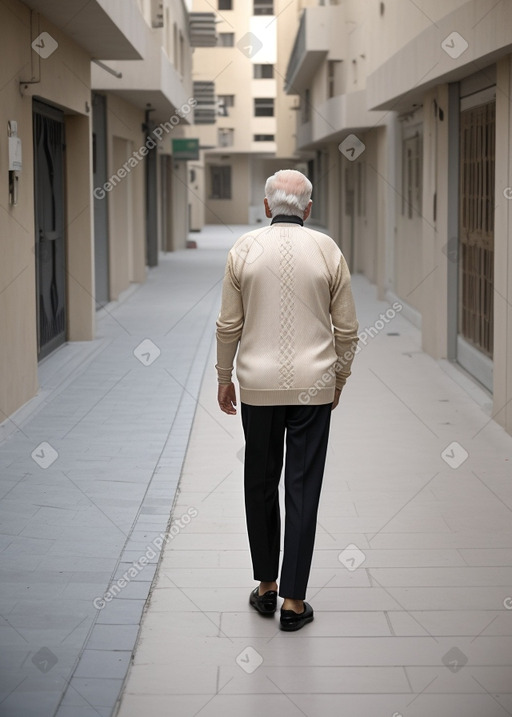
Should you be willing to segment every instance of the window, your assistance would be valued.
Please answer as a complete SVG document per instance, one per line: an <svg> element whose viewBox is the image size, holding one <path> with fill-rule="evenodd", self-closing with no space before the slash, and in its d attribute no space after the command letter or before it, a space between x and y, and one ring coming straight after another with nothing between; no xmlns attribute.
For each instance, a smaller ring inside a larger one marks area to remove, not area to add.
<svg viewBox="0 0 512 717"><path fill-rule="evenodd" d="M179 49L178 44L179 40L178 27L175 22L173 25L173 63L175 68L177 68L179 60L178 51Z"/></svg>
<svg viewBox="0 0 512 717"><path fill-rule="evenodd" d="M274 15L273 0L254 0L254 4L253 15Z"/></svg>
<svg viewBox="0 0 512 717"><path fill-rule="evenodd" d="M226 33L218 33L218 41L217 45L223 47L234 47L234 33L228 32Z"/></svg>
<svg viewBox="0 0 512 717"><path fill-rule="evenodd" d="M271 64L254 64L254 79L272 79L274 76L274 66Z"/></svg>
<svg viewBox="0 0 512 717"><path fill-rule="evenodd" d="M422 137L417 131L413 136L405 137L402 142L402 215L412 218L416 215L421 215L422 207Z"/></svg>
<svg viewBox="0 0 512 717"><path fill-rule="evenodd" d="M304 91L304 94L301 101L302 113L301 111L302 117L302 123L306 123L310 121L311 118L310 113L310 91L307 87Z"/></svg>
<svg viewBox="0 0 512 717"><path fill-rule="evenodd" d="M211 186L210 199L231 199L231 165L210 165L210 180Z"/></svg>
<svg viewBox="0 0 512 717"><path fill-rule="evenodd" d="M335 77L334 70L334 61L327 61L327 97L331 99L334 95L334 81Z"/></svg>
<svg viewBox="0 0 512 717"><path fill-rule="evenodd" d="M254 98L254 116L258 117L262 117L266 116L270 117L274 116L274 98Z"/></svg>
<svg viewBox="0 0 512 717"><path fill-rule="evenodd" d="M184 73L184 66L185 62L184 55L184 40L183 35L180 30L179 35L179 66L175 68L180 72L182 76Z"/></svg>
<svg viewBox="0 0 512 717"><path fill-rule="evenodd" d="M234 141L234 128L218 128L218 138L217 142L218 146L223 147L228 147L233 145Z"/></svg>
<svg viewBox="0 0 512 717"><path fill-rule="evenodd" d="M272 134L255 134L257 135L253 135L253 141L258 142L271 142L275 141L275 136Z"/></svg>
<svg viewBox="0 0 512 717"><path fill-rule="evenodd" d="M234 107L235 101L235 95L217 95L218 111L218 116L229 116L229 108Z"/></svg>
<svg viewBox="0 0 512 717"><path fill-rule="evenodd" d="M232 10L232 0L218 0L218 9L221 10Z"/></svg>

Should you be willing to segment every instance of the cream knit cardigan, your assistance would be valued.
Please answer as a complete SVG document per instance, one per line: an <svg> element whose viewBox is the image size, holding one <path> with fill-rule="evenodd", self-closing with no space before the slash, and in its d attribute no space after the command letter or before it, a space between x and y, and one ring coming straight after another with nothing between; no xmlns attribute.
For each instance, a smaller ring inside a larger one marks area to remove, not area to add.
<svg viewBox="0 0 512 717"><path fill-rule="evenodd" d="M240 387L240 401L250 405L317 405L333 402L335 387L342 388L351 372L351 364L356 350L358 324L351 290L350 275L346 262L337 244L327 235L293 223L281 222L252 231L239 238L229 252L223 283L221 310L216 323L218 383L225 384L231 383L234 358L238 348L236 372Z"/></svg>

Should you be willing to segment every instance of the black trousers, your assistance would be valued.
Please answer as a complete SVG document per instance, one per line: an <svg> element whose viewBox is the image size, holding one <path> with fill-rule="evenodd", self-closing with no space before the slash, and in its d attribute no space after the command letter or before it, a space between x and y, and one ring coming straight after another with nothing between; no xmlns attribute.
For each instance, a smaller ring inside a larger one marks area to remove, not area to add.
<svg viewBox="0 0 512 717"><path fill-rule="evenodd" d="M279 596L300 600L305 598L314 547L317 514L326 456L332 404L309 406L296 405L278 406L254 406L241 403L242 422L246 441L244 471L244 482L246 517L253 569L254 579L266 582L277 581L279 565L281 525L278 488L283 464L284 440L286 435L285 485L285 526L283 558L279 588Z"/></svg>

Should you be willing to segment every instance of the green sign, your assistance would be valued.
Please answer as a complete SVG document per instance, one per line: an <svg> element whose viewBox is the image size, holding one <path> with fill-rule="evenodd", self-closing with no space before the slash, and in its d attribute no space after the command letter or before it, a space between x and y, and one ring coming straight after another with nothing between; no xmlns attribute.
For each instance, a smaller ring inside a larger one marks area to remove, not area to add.
<svg viewBox="0 0 512 717"><path fill-rule="evenodd" d="M195 160L199 159L199 139L179 138L172 138L172 156L174 160Z"/></svg>

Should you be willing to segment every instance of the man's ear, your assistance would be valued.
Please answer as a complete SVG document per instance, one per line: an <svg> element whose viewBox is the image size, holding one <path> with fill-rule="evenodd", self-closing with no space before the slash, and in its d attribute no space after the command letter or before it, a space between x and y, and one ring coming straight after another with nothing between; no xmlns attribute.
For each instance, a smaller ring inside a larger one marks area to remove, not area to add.
<svg viewBox="0 0 512 717"><path fill-rule="evenodd" d="M309 216L311 211L312 205L312 201L310 200L305 210L304 209L303 220L305 221Z"/></svg>
<svg viewBox="0 0 512 717"><path fill-rule="evenodd" d="M271 218L272 216L272 215L268 202L267 198L265 196L264 200L265 212L267 218Z"/></svg>

